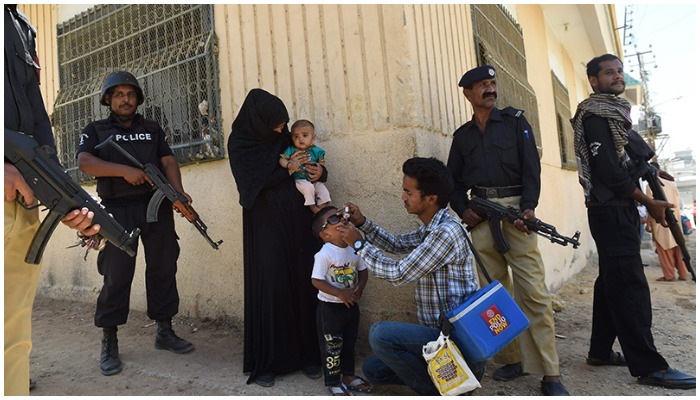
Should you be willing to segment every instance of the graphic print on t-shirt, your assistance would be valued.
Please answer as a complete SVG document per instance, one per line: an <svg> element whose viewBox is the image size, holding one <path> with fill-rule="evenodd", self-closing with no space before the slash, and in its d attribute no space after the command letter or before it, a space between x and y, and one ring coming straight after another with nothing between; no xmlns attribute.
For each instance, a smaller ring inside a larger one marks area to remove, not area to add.
<svg viewBox="0 0 700 400"><path fill-rule="evenodd" d="M328 268L332 273L334 281L342 285L347 288L349 288L353 286L357 279L357 274L355 270L349 262L345 264L340 266L332 265Z"/></svg>

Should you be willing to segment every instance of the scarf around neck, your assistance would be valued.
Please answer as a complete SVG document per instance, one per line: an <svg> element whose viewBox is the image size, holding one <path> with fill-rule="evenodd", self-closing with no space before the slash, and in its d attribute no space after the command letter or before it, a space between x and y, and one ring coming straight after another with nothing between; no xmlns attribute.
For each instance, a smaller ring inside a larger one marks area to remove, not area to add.
<svg viewBox="0 0 700 400"><path fill-rule="evenodd" d="M574 130L574 145L578 166L579 183L583 186L586 197L588 197L591 189L591 179L589 147L585 140L583 122L588 115L596 115L607 119L618 159L622 165L627 157L624 147L628 142L628 132L632 125L630 114L631 105L627 100L616 95L608 94L591 94L589 98L581 102L578 107L575 116L570 121Z"/></svg>

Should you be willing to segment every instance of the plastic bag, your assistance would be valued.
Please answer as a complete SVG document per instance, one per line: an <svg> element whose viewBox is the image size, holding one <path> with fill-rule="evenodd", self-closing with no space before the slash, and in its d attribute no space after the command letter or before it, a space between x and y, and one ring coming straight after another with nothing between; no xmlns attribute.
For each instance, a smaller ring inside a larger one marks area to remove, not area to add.
<svg viewBox="0 0 700 400"><path fill-rule="evenodd" d="M454 342L441 332L438 339L430 342L423 346L423 356L427 363L428 372L435 386L439 391L441 395L459 395L476 389L481 387L480 383L475 377Z"/></svg>

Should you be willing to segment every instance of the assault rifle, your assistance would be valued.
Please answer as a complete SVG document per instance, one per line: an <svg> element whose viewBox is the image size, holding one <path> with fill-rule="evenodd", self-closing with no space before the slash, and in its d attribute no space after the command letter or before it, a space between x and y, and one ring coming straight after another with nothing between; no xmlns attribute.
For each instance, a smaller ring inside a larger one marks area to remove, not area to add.
<svg viewBox="0 0 700 400"><path fill-rule="evenodd" d="M665 208L665 219L671 232L673 237L680 248L683 260L687 268L691 273L694 282L696 280L696 274L690 263L691 259L688 251L685 245L685 238L681 226L676 218L672 208ZM653 198L657 200L668 201L662 188L661 183L656 176L656 169L650 166L643 177L647 182L653 194Z"/></svg>
<svg viewBox="0 0 700 400"><path fill-rule="evenodd" d="M207 226L203 223L198 214L190 204L184 194L180 193L169 183L167 179L155 165L149 163L143 164L122 148L118 143L114 141L114 135L112 135L103 142L94 147L100 149L108 145L113 147L128 159L136 166L144 171L154 183L151 188L155 191L147 207L147 222L154 222L158 220L158 211L163 200L166 196L172 203L174 208L184 216L189 222L193 224L212 247L217 250L223 241L214 242L207 233Z"/></svg>
<svg viewBox="0 0 700 400"><path fill-rule="evenodd" d="M5 159L15 166L32 190L39 204L29 207L19 198L18 203L26 209L32 209L42 205L50 211L42 222L40 227L33 239L25 259L28 264L39 264L45 248L52 234L60 220L71 211L85 207L94 213L92 223L100 225L99 235L103 237L122 250L133 257L135 253L130 246L140 233L138 227L129 233L89 194L69 176L55 160L56 151L49 146L41 146L30 136L5 128Z"/></svg>
<svg viewBox="0 0 700 400"><path fill-rule="evenodd" d="M490 220L494 240L500 253L503 254L508 251L510 247L506 240L500 227L500 221L504 220L511 223L519 219L523 220L526 227L530 230L546 238L551 242L566 246L569 242L576 249L580 244L578 240L580 236L580 231L576 232L573 237L567 237L558 233L555 227L536 218L531 220L523 218L519 210L511 206L504 206L476 196L471 196L469 203L469 207L482 217L485 216Z"/></svg>

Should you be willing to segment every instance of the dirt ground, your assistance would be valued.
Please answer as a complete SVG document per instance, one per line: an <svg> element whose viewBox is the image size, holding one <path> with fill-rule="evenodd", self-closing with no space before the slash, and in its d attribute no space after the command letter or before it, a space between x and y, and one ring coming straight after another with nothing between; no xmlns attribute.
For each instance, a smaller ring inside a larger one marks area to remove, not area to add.
<svg viewBox="0 0 700 400"><path fill-rule="evenodd" d="M102 376L98 369L101 333L93 324L94 304L55 300L43 297L36 300L34 315L34 347L31 357L31 373L38 386L30 394L47 396L54 395L90 396L103 395L290 395L303 396L328 395L321 380L310 381L299 372L276 378L275 386L268 388L246 384L247 377L242 372L242 327L215 321L175 318L174 327L177 333L193 342L197 348L191 354L180 355L154 349L155 327L143 312L131 312L128 324L119 329L120 354L125 367L121 373L108 377ZM593 285L597 272L597 259L592 259L584 270L556 292L557 303L563 307L555 316L558 349L563 382L572 395L627 396L696 395L696 390L671 390L638 384L625 367L592 367L585 363L590 332ZM662 275L657 258L647 239L642 253L644 261L650 264L645 270L651 288L653 313L653 332L656 346L671 365L685 372L696 374L696 285L693 281L659 282L654 280ZM490 377L497 366L490 361L481 387L475 394L481 396L514 395L539 395L539 376L528 375L508 383L497 382ZM372 395L414 395L405 387L388 385L377 388ZM358 344L358 367L368 352L367 344ZM695 233L688 237L689 250L695 266Z"/></svg>

